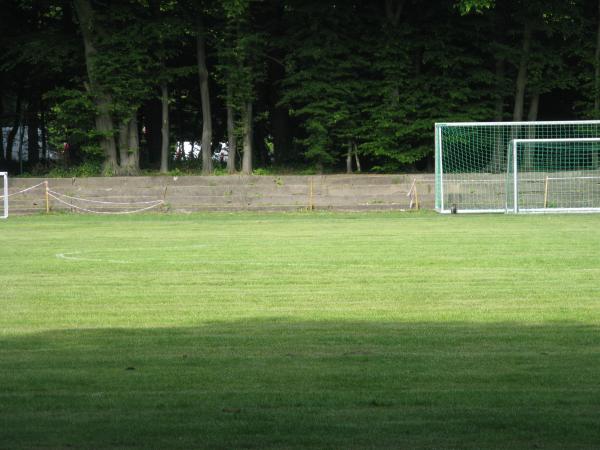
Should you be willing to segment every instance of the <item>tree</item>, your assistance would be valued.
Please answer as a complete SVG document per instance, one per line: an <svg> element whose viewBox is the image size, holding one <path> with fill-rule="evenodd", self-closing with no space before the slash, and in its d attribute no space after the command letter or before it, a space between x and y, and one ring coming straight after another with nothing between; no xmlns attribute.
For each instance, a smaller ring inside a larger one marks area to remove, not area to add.
<svg viewBox="0 0 600 450"><path fill-rule="evenodd" d="M8 151L18 139L17 132L19 127L27 126L28 141L27 155L29 170L38 170L38 162L47 156L47 122L48 103L45 98L48 92L57 86L69 84L71 78L78 75L78 67L82 61L77 56L77 47L73 44L70 6L69 2L11 2L4 6L0 18L0 28L4 31L0 43L0 79L2 83L0 90L0 122L1 126L12 125L6 140L6 146L0 146L0 161L6 157L6 163L9 167L12 152ZM4 139L0 138L0 142L4 144Z"/></svg>
<svg viewBox="0 0 600 450"><path fill-rule="evenodd" d="M106 88L99 81L97 72L98 68L96 60L98 54L95 41L100 31L97 26L92 5L90 0L74 0L74 4L79 24L84 47L84 52L88 78L87 88L93 99L96 110L95 114L96 130L100 139L100 145L103 151L105 159L105 171L111 173L116 172L118 166L117 155L117 149L114 137L115 131L112 117L110 111L112 99L106 91Z"/></svg>
<svg viewBox="0 0 600 450"><path fill-rule="evenodd" d="M242 160L241 169L243 174L251 174L253 169L254 137L254 109L253 105L256 98L256 85L263 80L265 75L264 46L265 38L263 34L253 26L255 14L251 0L229 0L222 2L223 12L226 22L224 26L224 31L219 38L219 72L222 76L227 114L227 122L229 149L229 158L233 158L228 165L228 169L231 174L235 169L234 165L237 142L235 135L235 117L239 114L241 119L242 147Z"/></svg>
<svg viewBox="0 0 600 450"><path fill-rule="evenodd" d="M281 102L289 107L292 115L302 120L305 136L300 140L304 148L304 156L322 171L326 165L337 165L342 154L348 155L354 151L360 141L359 130L365 97L368 97L368 63L365 57L365 49L360 49L361 36L366 27L360 17L360 5L352 3L343 8L338 8L335 2L312 4L297 2L291 4L287 11L290 19L289 35L286 40L286 76L283 82L285 87ZM341 147L346 147L346 152L340 151Z"/></svg>
<svg viewBox="0 0 600 450"><path fill-rule="evenodd" d="M201 166L194 155L181 155L181 141L201 141L203 174L212 172L212 146L227 140L229 147L228 173L238 170L237 151L240 146L242 172L251 174L256 164L289 164L321 170L372 171L424 170L432 167L432 128L435 121L559 118L550 108L559 102L566 118L600 116L600 5L597 1L443 0L436 2L389 0L374 2L320 0L250 1L160 0L115 2L50 0L41 2L21 1L6 4L1 17L3 34L0 40L0 123L9 130L0 137L0 159L13 170L17 168L6 148L19 142L21 125L29 123L31 168L45 153L46 141L59 150L68 141L70 155L60 163L65 166L101 160L107 174L135 174L140 167L168 171L174 147L178 145L177 167L187 171ZM499 170L505 149L498 147L488 169ZM38 127L41 131L41 145L37 146Z"/></svg>
<svg viewBox="0 0 600 450"><path fill-rule="evenodd" d="M212 173L212 122L210 102L209 77L208 70L206 64L206 29L201 15L198 20L196 41L197 51L198 76L200 85L200 92L202 108L202 115L203 121L201 145L202 157L202 173L205 175Z"/></svg>

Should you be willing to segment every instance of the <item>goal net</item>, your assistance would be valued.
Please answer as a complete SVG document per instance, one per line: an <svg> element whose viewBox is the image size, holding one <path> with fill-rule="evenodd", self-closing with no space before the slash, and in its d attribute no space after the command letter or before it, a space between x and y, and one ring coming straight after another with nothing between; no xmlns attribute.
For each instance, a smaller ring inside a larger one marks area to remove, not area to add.
<svg viewBox="0 0 600 450"><path fill-rule="evenodd" d="M509 176L509 155L512 151L511 143L518 139L546 139L591 138L600 137L600 120L587 121L491 122L451 123L439 123L435 125L435 155L436 169L435 206L437 211L447 213L452 211L463 212L500 212L513 211L514 192L509 191L507 180ZM508 200L509 193L512 199Z"/></svg>
<svg viewBox="0 0 600 450"><path fill-rule="evenodd" d="M523 212L589 212L600 211L600 137L595 138L515 139L510 143L508 156L507 199L507 211L516 213Z"/></svg>
<svg viewBox="0 0 600 450"><path fill-rule="evenodd" d="M8 176L6 172L0 172L0 218L4 219L8 217Z"/></svg>

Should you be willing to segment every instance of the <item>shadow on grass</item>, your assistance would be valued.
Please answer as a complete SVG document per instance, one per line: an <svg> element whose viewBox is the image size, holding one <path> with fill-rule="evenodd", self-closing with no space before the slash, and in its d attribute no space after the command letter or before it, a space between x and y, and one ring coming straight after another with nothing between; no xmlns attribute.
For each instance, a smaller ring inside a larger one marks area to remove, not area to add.
<svg viewBox="0 0 600 450"><path fill-rule="evenodd" d="M0 339L0 448L472 448L598 448L600 444L600 327L574 324L520 325L513 324L297 322L277 319L207 324L185 328L119 329L90 329L55 331Z"/></svg>

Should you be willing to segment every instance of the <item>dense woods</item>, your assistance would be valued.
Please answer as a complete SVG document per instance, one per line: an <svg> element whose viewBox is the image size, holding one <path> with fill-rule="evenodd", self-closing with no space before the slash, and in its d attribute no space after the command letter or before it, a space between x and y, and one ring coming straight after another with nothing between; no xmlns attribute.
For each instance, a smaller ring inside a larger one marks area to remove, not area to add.
<svg viewBox="0 0 600 450"><path fill-rule="evenodd" d="M467 120L543 120L600 117L600 2L596 0L435 0L380 0L371 2L336 0L126 0L21 1L3 2L0 18L0 168L14 173L91 175L100 173L128 175L143 172L260 173L266 171L324 172L360 171L379 172L432 170L433 122ZM186 141L199 151L182 146Z"/></svg>

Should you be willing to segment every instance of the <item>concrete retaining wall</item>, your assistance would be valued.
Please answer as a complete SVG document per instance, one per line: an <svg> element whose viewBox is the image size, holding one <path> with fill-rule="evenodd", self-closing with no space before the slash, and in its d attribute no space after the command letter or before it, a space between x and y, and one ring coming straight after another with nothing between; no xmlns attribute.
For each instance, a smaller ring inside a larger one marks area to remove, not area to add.
<svg viewBox="0 0 600 450"><path fill-rule="evenodd" d="M414 179L416 182L421 208L434 208L434 174L420 175L333 175L311 176L177 176L47 179L50 190L56 192L65 203L50 197L50 207L52 211L76 211L81 208L97 211L127 211L144 208L152 204L110 204L93 202L114 202L118 203L164 201L155 211L191 212L196 211L239 211L243 210L286 211L305 210L312 205L315 210L357 211L372 210L400 210L409 208L410 200L407 196ZM42 186L27 192L10 197L9 214L31 214L45 211L45 190ZM44 181L38 178L9 178L9 192L12 193ZM64 196L76 197L92 201L83 201Z"/></svg>

